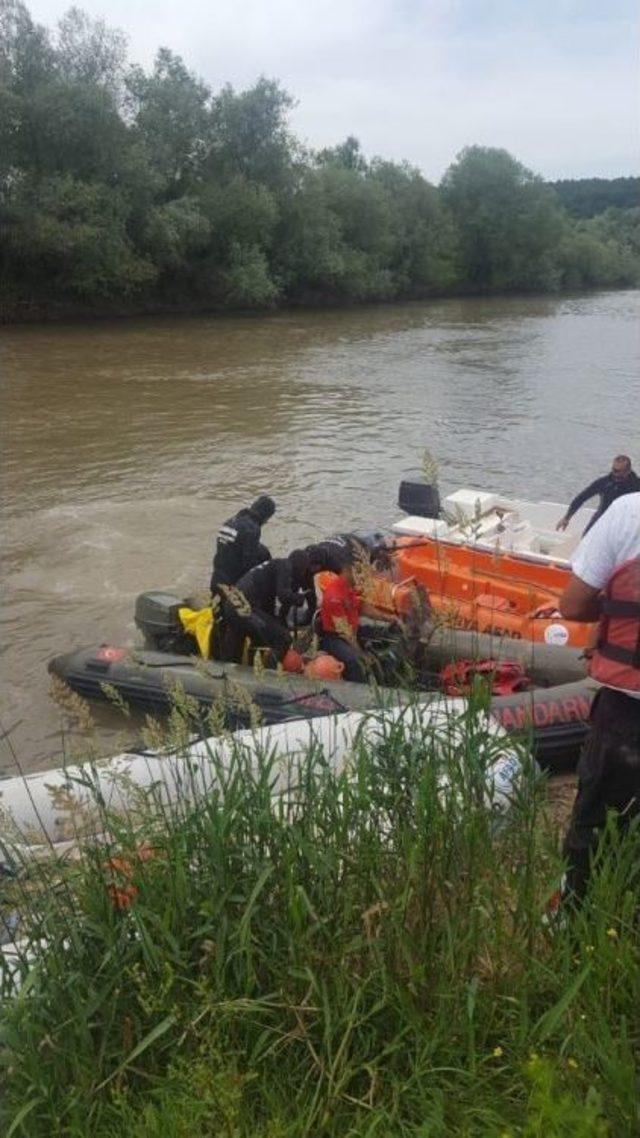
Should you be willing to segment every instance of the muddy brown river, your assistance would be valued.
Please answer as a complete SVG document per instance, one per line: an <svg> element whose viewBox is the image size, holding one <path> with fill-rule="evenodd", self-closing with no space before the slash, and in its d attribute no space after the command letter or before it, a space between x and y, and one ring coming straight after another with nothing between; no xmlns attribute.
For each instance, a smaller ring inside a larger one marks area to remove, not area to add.
<svg viewBox="0 0 640 1138"><path fill-rule="evenodd" d="M640 291L564 298L470 299L335 311L286 313L256 318L165 318L71 325L4 328L0 330L2 437L2 643L0 768L10 773L58 764L78 746L49 695L48 659L63 650L104 641L135 644L134 599L145 588L166 587L187 593L208 584L214 531L222 520L262 491L274 495L279 509L263 535L274 554L338 529L387 525L396 517L397 486L403 474L419 467L425 446L439 459L442 492L464 485L566 501L588 481L606 470L613 454L628 451L640 467L640 352L637 338ZM97 745L104 754L121 745L121 719L109 708L97 712Z"/></svg>

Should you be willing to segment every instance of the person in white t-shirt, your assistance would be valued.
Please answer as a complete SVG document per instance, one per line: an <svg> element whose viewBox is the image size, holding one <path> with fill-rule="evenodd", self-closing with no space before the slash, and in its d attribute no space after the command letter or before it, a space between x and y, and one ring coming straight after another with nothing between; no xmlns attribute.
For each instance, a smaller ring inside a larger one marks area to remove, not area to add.
<svg viewBox="0 0 640 1138"><path fill-rule="evenodd" d="M589 674L602 684L594 699L591 711L590 729L578 766L579 786L564 846L567 863L567 891L579 899L586 892L592 851L610 810L616 812L620 826L626 827L640 812L640 491L617 499L584 537L573 558L571 578L558 604L566 619L598 623L597 641L589 662Z"/></svg>

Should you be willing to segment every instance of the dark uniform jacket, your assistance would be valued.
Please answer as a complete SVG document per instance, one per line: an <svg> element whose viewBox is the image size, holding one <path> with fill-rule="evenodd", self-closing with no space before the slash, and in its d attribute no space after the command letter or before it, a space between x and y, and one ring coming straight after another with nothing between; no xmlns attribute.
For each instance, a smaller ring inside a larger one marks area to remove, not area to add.
<svg viewBox="0 0 640 1138"><path fill-rule="evenodd" d="M214 592L218 584L235 585L238 580L254 566L268 559L270 555L268 550L260 543L261 533L261 525L250 509L244 508L224 523L217 536L210 590Z"/></svg>
<svg viewBox="0 0 640 1138"><path fill-rule="evenodd" d="M289 608L301 589L306 589L310 584L309 580L296 579L289 558L275 558L254 567L236 582L235 587L246 599L252 608L275 616L277 602L279 602L282 615Z"/></svg>

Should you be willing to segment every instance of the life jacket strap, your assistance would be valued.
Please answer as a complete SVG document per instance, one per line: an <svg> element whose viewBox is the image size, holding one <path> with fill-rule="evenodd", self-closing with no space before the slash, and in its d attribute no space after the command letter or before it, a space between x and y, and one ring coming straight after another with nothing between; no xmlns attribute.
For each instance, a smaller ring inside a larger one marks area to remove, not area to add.
<svg viewBox="0 0 640 1138"><path fill-rule="evenodd" d="M625 600L621 600L610 598L604 598L601 607L601 611L603 615L620 618L628 618L640 620L640 602Z"/></svg>
<svg viewBox="0 0 640 1138"><path fill-rule="evenodd" d="M630 649L615 645L605 641L598 643L597 650L600 655L619 663L626 664L636 669L640 669L640 637L635 649Z"/></svg>

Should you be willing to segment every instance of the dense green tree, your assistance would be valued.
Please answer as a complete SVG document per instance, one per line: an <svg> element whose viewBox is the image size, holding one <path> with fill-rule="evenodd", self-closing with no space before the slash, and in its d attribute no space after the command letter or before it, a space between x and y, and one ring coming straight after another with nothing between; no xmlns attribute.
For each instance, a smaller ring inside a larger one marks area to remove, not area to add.
<svg viewBox="0 0 640 1138"><path fill-rule="evenodd" d="M601 178L589 178L574 180L561 180L551 183L561 204L571 215L582 218L593 217L611 208L618 209L632 209L640 206L640 177L622 177L609 180Z"/></svg>
<svg viewBox="0 0 640 1138"><path fill-rule="evenodd" d="M327 295L337 295L344 276L344 250L340 220L331 209L321 180L315 171L305 170L302 175L299 187L293 196L285 218L282 222L276 260L287 298L291 300L316 301Z"/></svg>
<svg viewBox="0 0 640 1138"><path fill-rule="evenodd" d="M224 291L229 303L233 306L244 308L262 308L271 306L277 299L279 290L271 276L267 259L263 251L257 246L242 245L238 243L232 246L228 265L223 274Z"/></svg>
<svg viewBox="0 0 640 1138"><path fill-rule="evenodd" d="M325 148L318 153L316 159L317 165L332 165L339 166L357 173L365 173L367 169L367 163L361 149L359 140L353 136L348 136L344 142L332 148Z"/></svg>
<svg viewBox="0 0 640 1138"><path fill-rule="evenodd" d="M159 270L174 274L178 271L188 271L192 258L208 248L211 235L211 228L208 220L202 210L199 200L185 195L181 198L153 205L146 216L143 236L139 242L146 247L148 254Z"/></svg>
<svg viewBox="0 0 640 1138"><path fill-rule="evenodd" d="M25 110L30 93L49 78L53 65L53 51L46 30L34 24L25 6L18 0L0 0L0 194L7 194L10 182L18 178L30 157L23 153L26 148L26 135ZM33 145L37 144L38 139L33 139Z"/></svg>
<svg viewBox="0 0 640 1138"><path fill-rule="evenodd" d="M208 167L213 176L225 180L238 176L268 186L274 190L284 190L291 182L296 145L288 130L287 115L294 102L277 82L261 77L253 87L238 93L229 85L224 87L213 101L211 116L213 136L213 146Z"/></svg>
<svg viewBox="0 0 640 1138"><path fill-rule="evenodd" d="M107 28L102 20L93 20L78 8L72 6L58 24L55 61L58 74L71 83L88 84L106 90L115 100L122 96L126 60L126 37L121 31Z"/></svg>
<svg viewBox="0 0 640 1138"><path fill-rule="evenodd" d="M281 254L282 270L288 297L317 301L325 299L357 300L390 298L397 292L389 264L393 240L391 211L388 198L380 186L370 182L354 169L337 164L330 163L306 171L291 204Z"/></svg>
<svg viewBox="0 0 640 1138"><path fill-rule="evenodd" d="M461 276L474 289L498 291L517 289L547 289L556 287L558 282L554 251L562 234L563 219L554 194L540 179L505 151L483 147L466 148L443 177L442 188L444 199L451 210L459 233L460 264Z"/></svg>
<svg viewBox="0 0 640 1138"><path fill-rule="evenodd" d="M270 257L279 208L270 188L238 175L224 183L208 181L200 188L199 207L209 226L209 241L199 257L193 260L190 288L202 299L220 306L228 305L251 308L271 305L277 298L279 289L270 268Z"/></svg>
<svg viewBox="0 0 640 1138"><path fill-rule="evenodd" d="M453 282L454 241L451 221L439 202L437 191L412 168L376 160L369 165L361 157L358 143L351 138L340 147L322 153L316 169L306 169L287 216L282 251L282 267L287 297L318 301L329 298L348 300L381 299L443 291Z"/></svg>
<svg viewBox="0 0 640 1138"><path fill-rule="evenodd" d="M189 191L202 174L203 167L211 146L210 92L207 86L190 73L181 59L163 47L157 54L152 73L147 76L140 67L131 68L127 78L128 106L133 119L131 129L134 135L144 144L154 167L164 180L164 195L173 198Z"/></svg>
<svg viewBox="0 0 640 1138"><path fill-rule="evenodd" d="M237 175L224 182L209 182L202 189L200 195L201 206L211 225L213 249L219 256L224 256L233 245L257 246L269 251L278 217L278 205L273 192L264 184L253 182L244 176Z"/></svg>
<svg viewBox="0 0 640 1138"><path fill-rule="evenodd" d="M316 154L304 152L289 130L290 97L275 80L261 78L244 92L225 86L215 94L167 48L160 49L150 70L127 65L125 36L72 7L52 33L35 23L21 0L0 0L0 264L6 312L22 301L77 310L166 306L264 308L279 303L342 303L437 295L453 291L545 290L635 284L640 280L640 208L627 208L638 179L598 180L548 186L505 151L472 146L460 154L436 188L410 165L366 158L355 136Z"/></svg>
<svg viewBox="0 0 640 1138"><path fill-rule="evenodd" d="M611 242L618 247L620 251L634 258L640 258L640 204L634 208L628 209L610 208L588 222L588 226L598 238L607 242Z"/></svg>
<svg viewBox="0 0 640 1138"><path fill-rule="evenodd" d="M558 251L558 260L562 275L562 288L588 288L600 286L621 286L637 283L640 278L638 267L640 263L640 209L630 210L611 210L571 227L567 226Z"/></svg>
<svg viewBox="0 0 640 1138"><path fill-rule="evenodd" d="M457 237L450 211L446 208L438 191L423 178L419 171L408 164L398 164L376 158L370 165L369 176L384 188L392 207L394 237L392 259L392 266L399 294L420 296L446 291L456 283Z"/></svg>
<svg viewBox="0 0 640 1138"><path fill-rule="evenodd" d="M86 180L99 179L107 184L114 181L120 162L120 156L128 146L127 129L119 115L112 97L106 90L84 81L73 83L55 78L39 85L23 106L18 156L21 166L37 177L68 173Z"/></svg>
<svg viewBox="0 0 640 1138"><path fill-rule="evenodd" d="M0 0L0 84L3 88L12 90L18 96L25 96L41 82L49 77L54 66L54 52L47 29L33 23L27 8L20 0Z"/></svg>
<svg viewBox="0 0 640 1138"><path fill-rule="evenodd" d="M19 273L27 296L37 296L40 281L44 278L51 296L71 296L83 301L93 302L97 298L114 299L134 293L154 279L156 270L152 262L141 257L133 247L126 233L127 206L120 194L104 184L79 181L68 173L21 184L11 203L15 239L5 246L10 269L16 270L15 260L19 263ZM27 240L22 240L22 233L29 235Z"/></svg>

